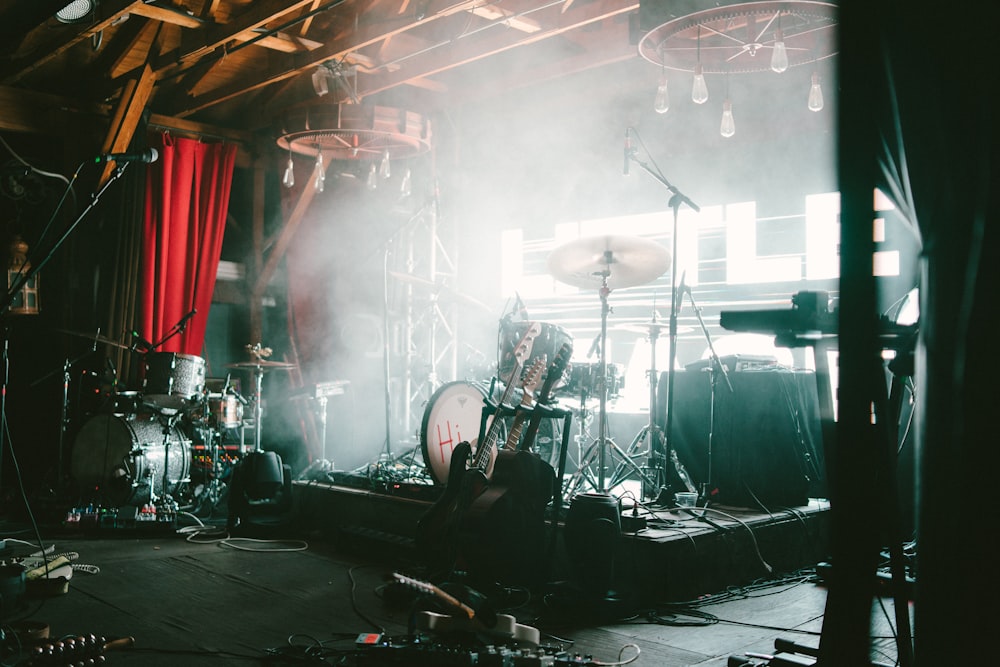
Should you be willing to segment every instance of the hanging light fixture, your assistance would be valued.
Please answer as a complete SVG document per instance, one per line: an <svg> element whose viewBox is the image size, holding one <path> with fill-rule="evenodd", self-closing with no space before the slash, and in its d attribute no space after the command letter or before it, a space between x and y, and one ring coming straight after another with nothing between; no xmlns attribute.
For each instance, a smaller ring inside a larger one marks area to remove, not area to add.
<svg viewBox="0 0 1000 667"><path fill-rule="evenodd" d="M777 73L781 73L787 70L789 66L788 55L781 25L781 15L779 11L777 18L778 25L775 31L775 35L770 64L770 69Z"/></svg>
<svg viewBox="0 0 1000 667"><path fill-rule="evenodd" d="M389 150L385 149L382 154L378 170L380 175L383 179L387 179L391 176L390 155Z"/></svg>
<svg viewBox="0 0 1000 667"><path fill-rule="evenodd" d="M294 172L294 166L291 149L289 148L287 164L283 176L282 183L287 188L291 188L295 185Z"/></svg>
<svg viewBox="0 0 1000 667"><path fill-rule="evenodd" d="M10 304L8 312L17 315L34 315L40 312L39 293L39 277L37 273L21 285ZM24 275L30 273L32 267L27 258L28 244L24 242L21 236L16 235L9 246L10 258L7 273L7 281L8 291L20 283Z"/></svg>
<svg viewBox="0 0 1000 667"><path fill-rule="evenodd" d="M377 190L377 168L375 162L371 162L369 165L368 174L366 180L366 185L367 189L372 190Z"/></svg>
<svg viewBox="0 0 1000 667"><path fill-rule="evenodd" d="M317 149L317 153L314 171L314 178L313 185L316 192L323 193L325 186L325 169L322 151Z"/></svg>
<svg viewBox="0 0 1000 667"><path fill-rule="evenodd" d="M663 22L647 30L639 42L639 54L661 70L654 106L659 113L662 107L660 100L668 70L692 73L691 99L694 104L705 104L710 97L706 81L707 74L748 75L772 71L780 73L805 65L815 68L817 63L836 56L838 51L837 28L839 21L838 3L831 0L784 0L774 3L735 0L735 2L710 3L718 6L687 12L678 12L675 3L651 3L645 20L651 22L660 16ZM728 93L722 96L726 127L722 134L735 133L735 124L731 117L733 101ZM822 93L817 75L810 90L809 109L822 109ZM771 49L767 57L762 57L762 49Z"/></svg>
<svg viewBox="0 0 1000 667"><path fill-rule="evenodd" d="M697 38L697 61L694 67L694 75L692 89L692 101L697 104L704 104L708 99L708 91L704 75L700 54L700 26L699 26Z"/></svg>
<svg viewBox="0 0 1000 667"><path fill-rule="evenodd" d="M808 96L808 109L814 112L822 111L824 105L824 101L823 94L820 83L820 78L818 72L813 71L811 78L811 84Z"/></svg>
<svg viewBox="0 0 1000 667"><path fill-rule="evenodd" d="M735 124L732 109L732 105L731 100L727 97L723 104L723 112L720 127L720 132L721 136L727 138L732 137L735 133Z"/></svg>
<svg viewBox="0 0 1000 667"><path fill-rule="evenodd" d="M665 67L661 67L661 74L654 101L654 108L657 113L661 114L666 113L669 109L669 103L668 82Z"/></svg>
<svg viewBox="0 0 1000 667"><path fill-rule="evenodd" d="M410 167L407 167L404 172L400 188L400 193L403 198L411 196L412 190L412 179Z"/></svg>

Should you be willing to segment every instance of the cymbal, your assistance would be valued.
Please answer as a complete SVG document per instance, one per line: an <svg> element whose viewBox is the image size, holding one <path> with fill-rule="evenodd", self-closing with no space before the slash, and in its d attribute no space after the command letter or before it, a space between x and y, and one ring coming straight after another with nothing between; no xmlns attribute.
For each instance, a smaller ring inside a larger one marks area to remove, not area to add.
<svg viewBox="0 0 1000 667"><path fill-rule="evenodd" d="M651 337L669 333L669 321L646 321L648 322L630 323L625 323L613 326L614 329L619 330L641 333ZM693 332L694 328L687 326L677 326L676 330L677 334Z"/></svg>
<svg viewBox="0 0 1000 667"><path fill-rule="evenodd" d="M129 349L130 346L111 339L96 333L82 332L75 331L64 329L57 329L57 331L63 333L87 339L96 342L109 345L123 349Z"/></svg>
<svg viewBox="0 0 1000 667"><path fill-rule="evenodd" d="M226 368L239 369L249 369L254 370L258 369L265 370L271 370L290 369L295 368L295 364L290 363L264 360L248 361L231 363L225 365Z"/></svg>
<svg viewBox="0 0 1000 667"><path fill-rule="evenodd" d="M549 272L560 281L582 288L601 288L606 275L608 289L615 289L648 283L661 275L670 267L671 259L669 251L653 241L637 237L607 235L581 238L564 244L553 250L548 259Z"/></svg>
<svg viewBox="0 0 1000 667"><path fill-rule="evenodd" d="M464 294L441 282L437 282L432 280L411 274L390 271L389 275L398 280L415 285L428 290L435 295L456 302L461 303L478 308L485 312L492 312L486 305L472 297Z"/></svg>

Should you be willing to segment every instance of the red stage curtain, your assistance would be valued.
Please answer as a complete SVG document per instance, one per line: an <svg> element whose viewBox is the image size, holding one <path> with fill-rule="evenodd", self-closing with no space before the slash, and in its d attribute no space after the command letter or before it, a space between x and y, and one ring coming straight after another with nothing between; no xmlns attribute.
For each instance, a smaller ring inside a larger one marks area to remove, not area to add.
<svg viewBox="0 0 1000 667"><path fill-rule="evenodd" d="M145 218L142 254L142 292L139 334L153 343L160 341L192 309L197 310L183 332L158 347L157 351L201 355L221 250L237 147L233 144L213 144L162 134L154 143L160 158L147 169Z"/></svg>

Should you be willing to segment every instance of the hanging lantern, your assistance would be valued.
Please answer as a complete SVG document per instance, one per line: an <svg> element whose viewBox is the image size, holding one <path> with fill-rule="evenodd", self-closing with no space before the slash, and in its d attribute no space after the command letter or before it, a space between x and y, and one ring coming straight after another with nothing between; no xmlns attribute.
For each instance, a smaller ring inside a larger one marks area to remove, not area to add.
<svg viewBox="0 0 1000 667"><path fill-rule="evenodd" d="M10 303L9 313L19 315L37 315L40 309L39 298L39 277L37 273L21 284ZM23 279L31 270L31 265L27 258L28 246L19 235L14 237L9 247L10 257L7 274L7 283L8 293L15 286L21 283Z"/></svg>

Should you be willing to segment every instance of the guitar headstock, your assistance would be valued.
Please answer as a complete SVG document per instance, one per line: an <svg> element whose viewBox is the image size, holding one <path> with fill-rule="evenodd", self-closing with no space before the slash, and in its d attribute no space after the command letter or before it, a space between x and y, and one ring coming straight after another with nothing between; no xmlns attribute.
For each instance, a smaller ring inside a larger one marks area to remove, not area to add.
<svg viewBox="0 0 1000 667"><path fill-rule="evenodd" d="M551 391L562 377L567 367L572 354L572 344L567 342L562 345L556 355L552 363L548 368L542 389L537 400L541 403L547 402Z"/></svg>
<svg viewBox="0 0 1000 667"><path fill-rule="evenodd" d="M542 375L547 365L547 355L543 355L535 359L531 365L525 372L521 384L524 395L522 403L529 404L536 390L541 382Z"/></svg>
<svg viewBox="0 0 1000 667"><path fill-rule="evenodd" d="M533 342L541 334L541 322L530 322L525 332L514 348L513 355L517 362L517 369L523 368L525 360L529 358L533 347Z"/></svg>

